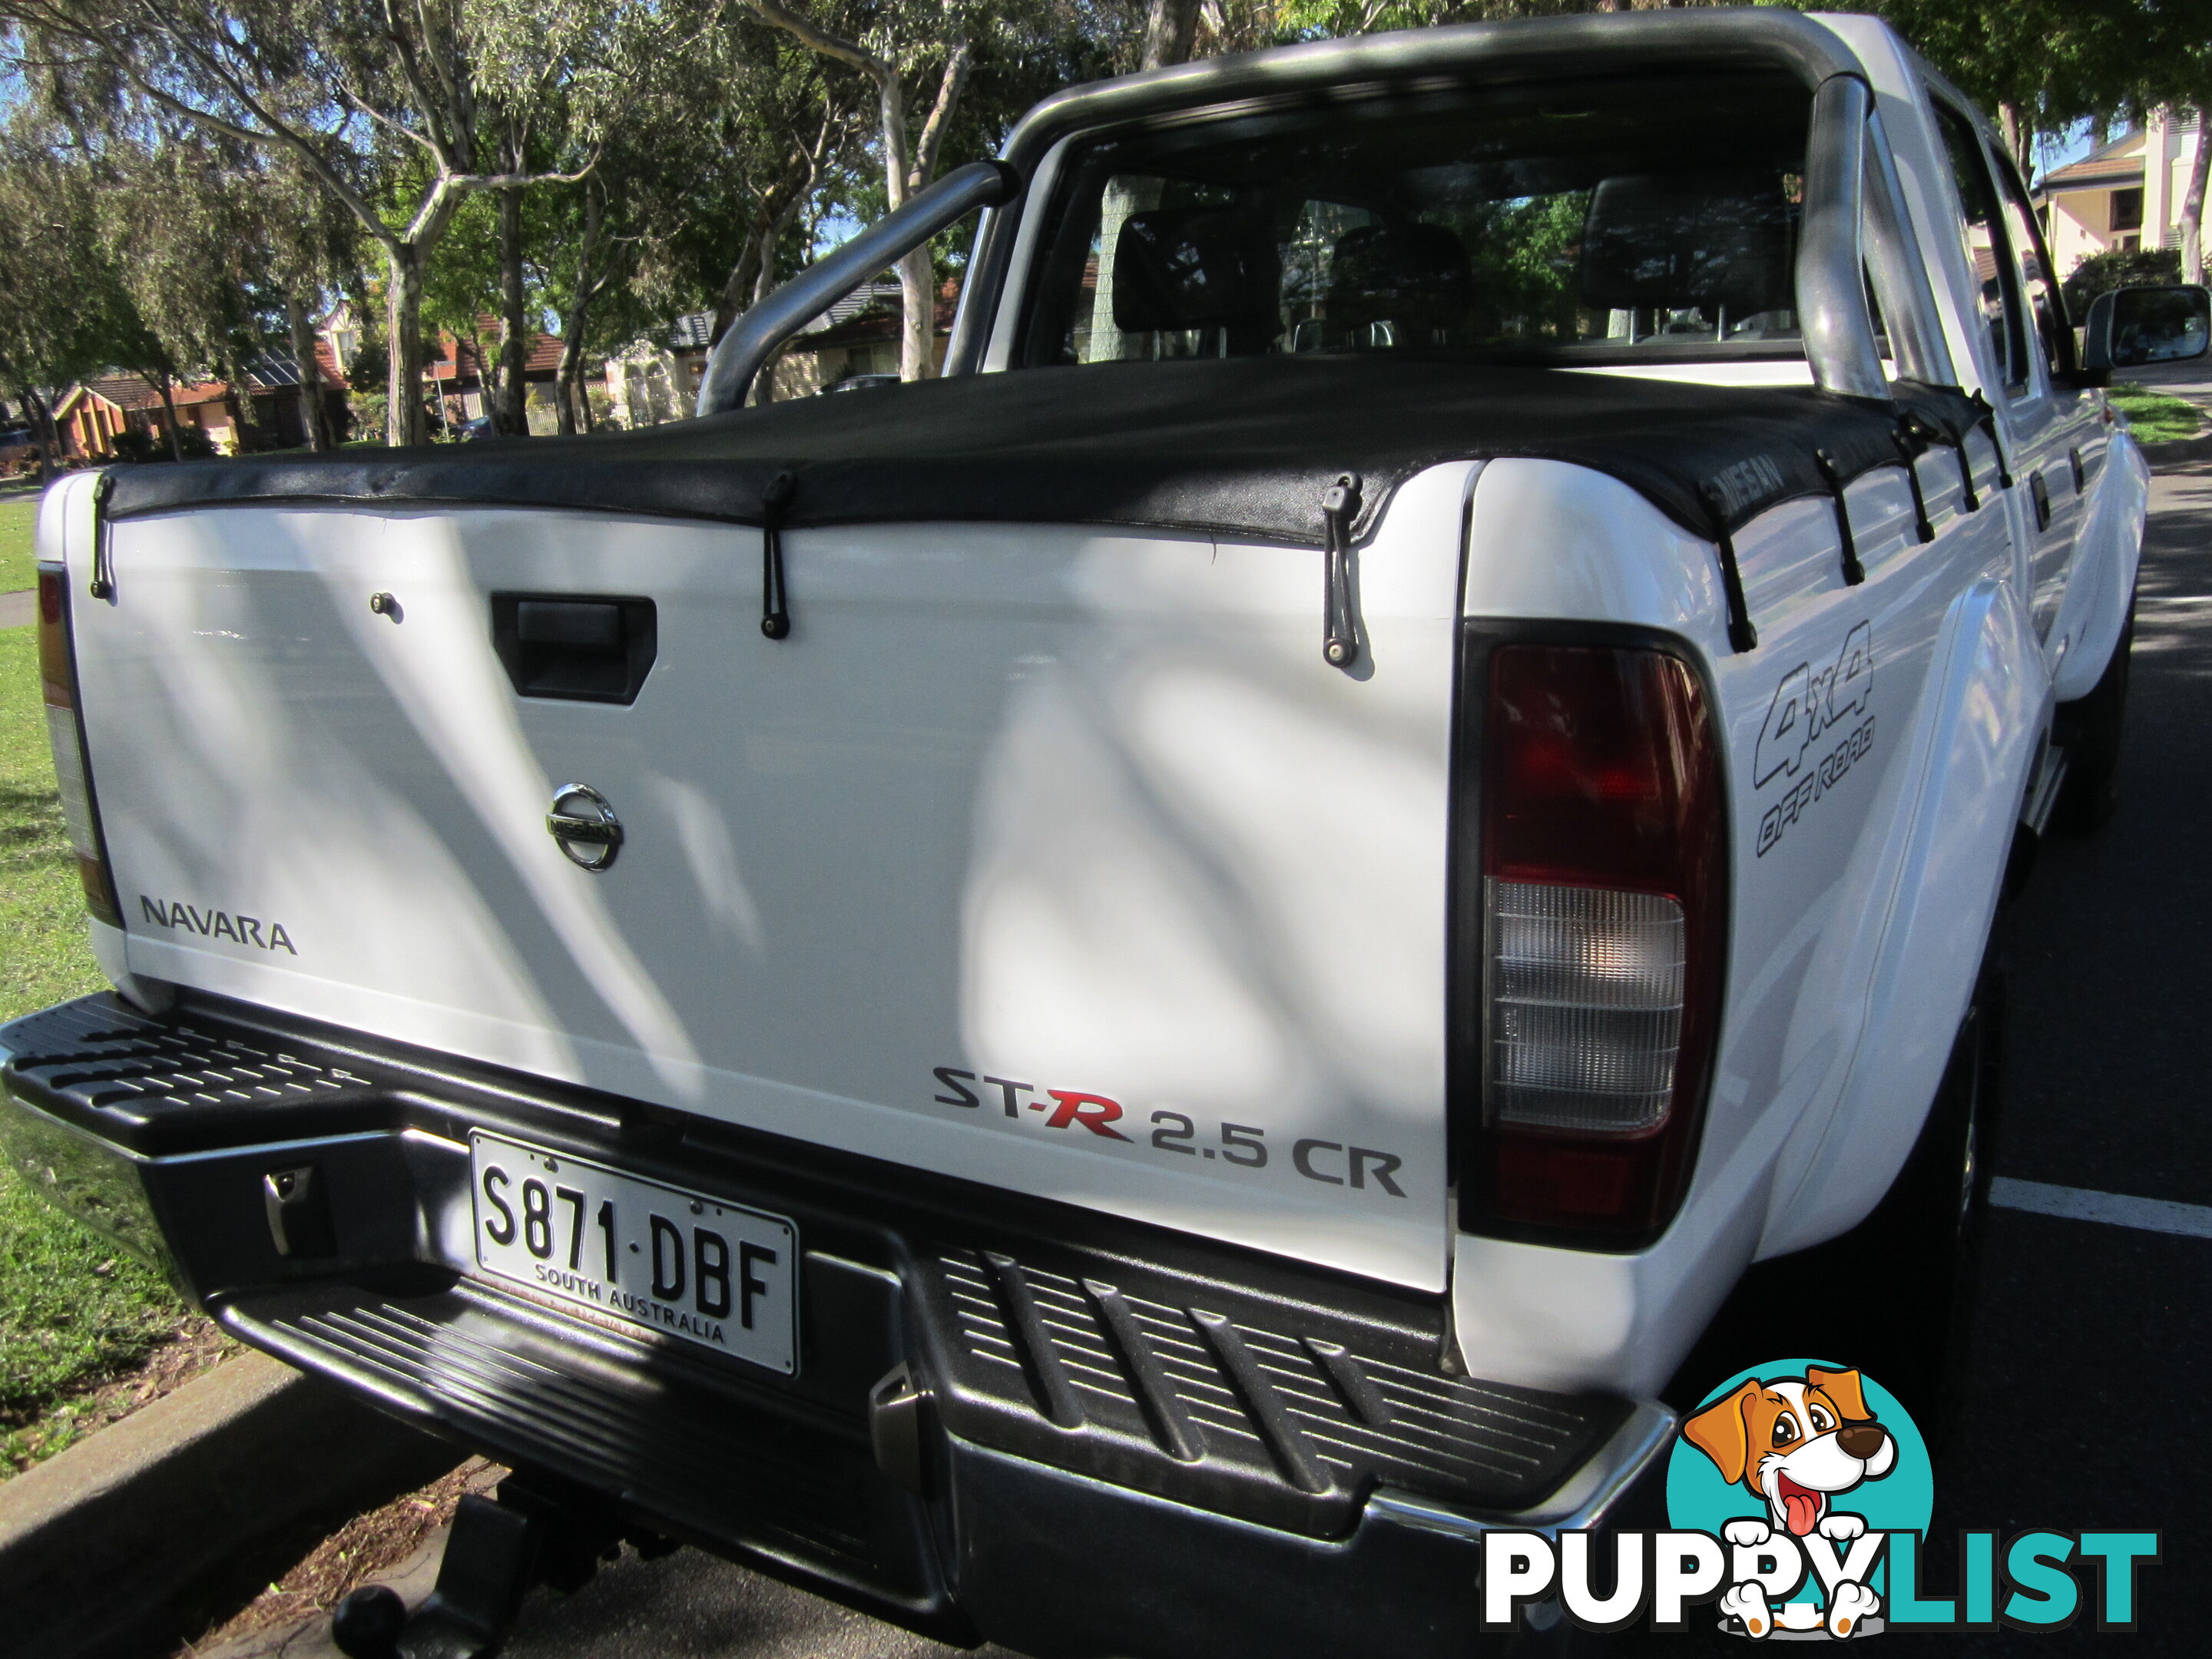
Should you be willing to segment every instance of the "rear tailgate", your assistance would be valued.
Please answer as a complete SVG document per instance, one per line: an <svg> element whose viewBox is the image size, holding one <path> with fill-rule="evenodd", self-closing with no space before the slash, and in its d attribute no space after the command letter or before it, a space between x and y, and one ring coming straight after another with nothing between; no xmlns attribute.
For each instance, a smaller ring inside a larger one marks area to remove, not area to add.
<svg viewBox="0 0 2212 1659"><path fill-rule="evenodd" d="M876 526L787 535L794 631L781 642L762 636L759 532L738 526L540 512L247 506L130 519L109 526L113 600L88 599L90 534L69 537L83 711L132 970L523 1071L1433 1291L1449 1260L1443 1097L1446 825L1460 514L1470 468L1454 465L1405 487L1360 566L1367 656L1350 675L1321 660L1321 556L1310 550L1075 528ZM655 657L630 704L521 695L492 644L494 594L651 600ZM578 868L546 830L556 787L595 788L621 819L625 841L604 873Z"/></svg>

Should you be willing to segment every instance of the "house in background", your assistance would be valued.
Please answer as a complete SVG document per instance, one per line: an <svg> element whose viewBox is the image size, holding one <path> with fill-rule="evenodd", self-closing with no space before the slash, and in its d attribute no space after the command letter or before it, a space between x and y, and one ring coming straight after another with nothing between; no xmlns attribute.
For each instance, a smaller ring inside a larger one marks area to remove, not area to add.
<svg viewBox="0 0 2212 1659"><path fill-rule="evenodd" d="M434 388L434 430L448 429L487 415L486 391L495 373L502 328L497 318L479 316L476 339L462 339L446 331L425 344L425 369ZM547 435L557 430L557 381L563 343L556 337L540 331L532 342L525 363L526 416L532 435ZM442 410L442 426L436 413Z"/></svg>
<svg viewBox="0 0 2212 1659"><path fill-rule="evenodd" d="M766 376L768 401L781 401L813 394L862 374L896 374L899 368L898 324L901 290L896 282L880 280L838 300L787 342ZM710 352L713 313L701 312L680 316L661 340L642 337L605 362L605 381L616 425L631 429L690 416ZM947 283L938 298L935 360L941 368L957 298L957 283Z"/></svg>
<svg viewBox="0 0 2212 1659"><path fill-rule="evenodd" d="M246 424L258 447L276 449L307 447L310 441L301 404L301 368L290 353L265 352L241 365L243 383L229 399L234 408L248 411ZM316 354L317 385L326 424L331 431L343 437L348 422L347 383L336 350L329 340L318 338Z"/></svg>
<svg viewBox="0 0 2212 1659"><path fill-rule="evenodd" d="M202 434L216 454L303 447L308 442L300 404L301 370L289 354L262 353L243 363L239 384L217 380L172 385L167 407L158 389L142 376L120 374L93 377L71 386L55 405L54 417L64 458L90 460L112 458L119 434L134 433L155 454L167 453L168 408L173 408L180 434ZM347 417L346 387L331 343L325 340L318 352L322 400L334 429L343 430Z"/></svg>
<svg viewBox="0 0 2212 1659"><path fill-rule="evenodd" d="M619 428L635 429L685 418L692 413L709 350L714 316L710 311L680 315L661 339L643 336L604 363L604 381L610 402L611 423Z"/></svg>
<svg viewBox="0 0 2212 1659"><path fill-rule="evenodd" d="M789 341L770 370L765 401L781 401L830 391L845 382L865 375L897 374L900 368L902 297L898 283L889 281L848 295ZM939 288L934 307L933 362L942 370L959 295L958 283L949 280Z"/></svg>
<svg viewBox="0 0 2212 1659"><path fill-rule="evenodd" d="M64 458L90 460L111 459L118 453L117 440L130 433L155 448L167 445L167 414L160 392L135 374L93 377L70 386L55 405L54 419ZM204 433L218 453L228 453L234 445L234 429L227 399L228 388L222 382L206 382L197 386L173 385L169 397L180 428L190 426Z"/></svg>
<svg viewBox="0 0 2212 1659"><path fill-rule="evenodd" d="M2080 161L2053 171L2043 179L2035 196L2057 274L2063 279L2085 258L2102 252L2179 247L2181 209L2203 132L2197 113L2163 106L2154 111L2142 128L2127 133Z"/></svg>

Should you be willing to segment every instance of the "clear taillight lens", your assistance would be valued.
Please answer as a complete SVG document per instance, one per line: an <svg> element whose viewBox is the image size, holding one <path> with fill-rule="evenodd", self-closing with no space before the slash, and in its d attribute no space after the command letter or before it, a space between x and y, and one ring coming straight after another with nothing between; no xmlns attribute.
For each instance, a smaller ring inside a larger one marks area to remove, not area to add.
<svg viewBox="0 0 2212 1659"><path fill-rule="evenodd" d="M1656 649L1512 644L1491 653L1482 721L1480 880L1462 886L1480 906L1460 925L1479 929L1480 994L1462 1008L1455 1074L1477 1097L1456 1102L1461 1128L1462 1218L1468 1226L1626 1248L1650 1238L1672 1217L1689 1170L1718 1019L1725 939L1725 847L1717 757L1703 685L1686 661Z"/></svg>
<svg viewBox="0 0 2212 1659"><path fill-rule="evenodd" d="M1528 1127L1621 1133L1656 1128L1671 1106L1681 1030L1685 929L1681 905L1665 896L1492 880L1489 889L1490 997L1488 1113L1492 1122Z"/></svg>
<svg viewBox="0 0 2212 1659"><path fill-rule="evenodd" d="M41 567L39 573L39 640L42 693L66 830L77 861L88 911L96 919L118 927L123 924L107 869L86 759L78 704L65 574L59 567Z"/></svg>

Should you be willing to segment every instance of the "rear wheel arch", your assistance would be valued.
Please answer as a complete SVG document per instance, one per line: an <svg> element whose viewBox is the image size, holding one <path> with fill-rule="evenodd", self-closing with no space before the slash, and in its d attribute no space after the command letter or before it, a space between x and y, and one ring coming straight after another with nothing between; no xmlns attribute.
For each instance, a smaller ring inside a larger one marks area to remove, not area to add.
<svg viewBox="0 0 2212 1659"><path fill-rule="evenodd" d="M1759 1254L1763 1257L1804 1249L1847 1231L1869 1215L1905 1165L1926 1120L1981 975L2027 790L2051 717L2049 684L2031 623L2008 583L1981 582L1954 603L1940 644L1925 760L1912 799L1911 823L1866 990L1866 1012L1840 1091L1803 1173L1773 1204Z"/></svg>

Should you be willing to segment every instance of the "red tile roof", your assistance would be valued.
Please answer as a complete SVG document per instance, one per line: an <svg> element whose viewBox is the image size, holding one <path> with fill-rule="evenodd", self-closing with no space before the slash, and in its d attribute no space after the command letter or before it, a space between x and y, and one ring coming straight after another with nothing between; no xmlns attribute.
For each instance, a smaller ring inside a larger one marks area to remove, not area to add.
<svg viewBox="0 0 2212 1659"><path fill-rule="evenodd" d="M2141 137L2141 132L2131 131L2081 160L2057 169L2045 176L2037 185L2039 194L2055 189L2073 189L2100 185L2141 183L2145 167L2142 154L2122 155L2113 153Z"/></svg>
<svg viewBox="0 0 2212 1659"><path fill-rule="evenodd" d="M2144 167L2140 158L2119 158L2111 161L2075 164L2048 175L2039 186L2038 194L2109 185L2140 185L2143 179Z"/></svg>
<svg viewBox="0 0 2212 1659"><path fill-rule="evenodd" d="M81 384L86 392L126 412L161 409L163 400L159 391L143 378L133 374L89 377ZM179 408L223 400L229 390L224 382L213 380L191 385L174 384L171 389L171 401Z"/></svg>
<svg viewBox="0 0 2212 1659"><path fill-rule="evenodd" d="M558 337L541 332L536 336L525 362L526 378L541 375L550 376L557 371L563 346ZM488 354L496 360L504 335L504 325L501 318L482 313L477 318L478 335Z"/></svg>

